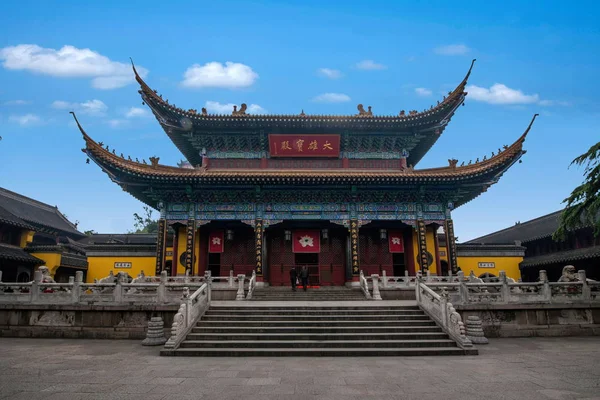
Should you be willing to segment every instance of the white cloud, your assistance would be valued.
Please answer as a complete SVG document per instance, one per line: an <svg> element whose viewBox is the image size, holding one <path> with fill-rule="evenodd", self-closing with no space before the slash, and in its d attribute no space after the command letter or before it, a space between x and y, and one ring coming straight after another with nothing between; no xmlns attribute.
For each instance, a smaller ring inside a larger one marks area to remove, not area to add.
<svg viewBox="0 0 600 400"><path fill-rule="evenodd" d="M137 107L131 107L124 115L128 118L145 117L149 115L148 111L146 109Z"/></svg>
<svg viewBox="0 0 600 400"><path fill-rule="evenodd" d="M75 111L79 111L85 114L99 116L101 116L105 114L108 108L105 103L100 100L95 99L80 103L71 103L64 101L58 100L53 102L51 105L52 108L65 110L67 109Z"/></svg>
<svg viewBox="0 0 600 400"><path fill-rule="evenodd" d="M570 103L565 101L545 100L540 100L539 103L539 105L544 106L569 106L572 104Z"/></svg>
<svg viewBox="0 0 600 400"><path fill-rule="evenodd" d="M119 128L129 123L128 122L127 120L119 119L111 119L106 121L106 123L112 128Z"/></svg>
<svg viewBox="0 0 600 400"><path fill-rule="evenodd" d="M419 88L415 88L415 93L418 95L423 97L427 97L432 95L432 91L431 90L426 88L418 87Z"/></svg>
<svg viewBox="0 0 600 400"><path fill-rule="evenodd" d="M28 105L32 103L31 101L23 100L9 100L11 101L6 101L3 103L1 103L5 106L11 106Z"/></svg>
<svg viewBox="0 0 600 400"><path fill-rule="evenodd" d="M214 101L206 101L205 106L208 113L215 114L231 114L234 107L234 103L221 103ZM252 114L266 114L267 110L256 104L250 104L247 109L245 113ZM239 104L238 109L239 111Z"/></svg>
<svg viewBox="0 0 600 400"><path fill-rule="evenodd" d="M540 102L539 95L535 94L529 95L525 94L520 90L512 89L503 84L496 83L489 88L485 88L474 85L467 86L468 98L478 101L485 102L491 104L531 104Z"/></svg>
<svg viewBox="0 0 600 400"><path fill-rule="evenodd" d="M441 55L450 55L448 56L457 55L463 55L468 53L472 50L469 47L463 44L453 44L451 45L441 46L434 49L434 53Z"/></svg>
<svg viewBox="0 0 600 400"><path fill-rule="evenodd" d="M319 68L317 71L320 76L325 77L331 79L337 79L341 77L342 76L341 71L333 69L325 68Z"/></svg>
<svg viewBox="0 0 600 400"><path fill-rule="evenodd" d="M380 70L387 69L387 66L377 63L372 60L365 60L361 61L356 64L356 68L363 70Z"/></svg>
<svg viewBox="0 0 600 400"><path fill-rule="evenodd" d="M16 123L22 126L28 126L35 125L41 122L41 121L40 117L34 114L28 113L30 114L20 115L13 115L9 117L9 121L12 122Z"/></svg>
<svg viewBox="0 0 600 400"><path fill-rule="evenodd" d="M313 98L314 103L315 102L330 103L336 103L347 102L351 100L351 99L348 95L339 93L324 93Z"/></svg>
<svg viewBox="0 0 600 400"><path fill-rule="evenodd" d="M85 78L92 78L92 87L99 89L113 89L122 87L134 82L134 77L129 64L112 61L107 57L89 49L81 49L67 45L59 49L45 48L32 44L22 44L15 46L11 46L0 49L0 58L5 69L14 70L24 70L45 75L66 78L70 77ZM137 70L142 77L146 76L149 71L138 65Z"/></svg>
<svg viewBox="0 0 600 400"><path fill-rule="evenodd" d="M184 75L184 79L181 83L184 87L195 88L205 88L205 87L234 89L248 87L252 85L259 77L257 73L253 71L251 67L240 63L228 62L224 64L217 62L209 62L202 66L198 64L194 64L185 71Z"/></svg>

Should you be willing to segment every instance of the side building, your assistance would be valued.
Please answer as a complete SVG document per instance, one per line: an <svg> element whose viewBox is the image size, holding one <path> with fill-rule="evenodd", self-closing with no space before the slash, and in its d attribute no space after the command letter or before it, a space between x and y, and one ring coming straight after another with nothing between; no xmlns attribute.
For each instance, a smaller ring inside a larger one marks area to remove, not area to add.
<svg viewBox="0 0 600 400"><path fill-rule="evenodd" d="M525 247L525 256L519 267L524 281L537 281L540 270L547 270L549 281L556 281L561 277L563 266L572 265L578 270L585 270L589 279L600 280L600 237L594 238L592 227L582 227L571 232L565 241L554 241L552 236L559 226L559 221L562 211L558 211L524 222L518 222L513 226L469 241L466 243L473 246L510 244L515 242Z"/></svg>
<svg viewBox="0 0 600 400"><path fill-rule="evenodd" d="M2 271L2 280L6 282L27 282L33 280L33 273L36 267L43 265L47 266L51 274L57 282L65 282L79 270L87 273L88 265L84 249L76 241L86 236L77 230L76 225L72 223L54 206L49 205L0 187L0 271Z"/></svg>

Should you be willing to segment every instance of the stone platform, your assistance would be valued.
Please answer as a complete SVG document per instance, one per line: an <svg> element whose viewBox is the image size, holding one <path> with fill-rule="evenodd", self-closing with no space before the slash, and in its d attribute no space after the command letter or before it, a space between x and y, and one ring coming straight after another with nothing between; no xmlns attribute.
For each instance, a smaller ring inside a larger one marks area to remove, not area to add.
<svg viewBox="0 0 600 400"><path fill-rule="evenodd" d="M182 358L158 357L159 348L141 346L138 341L1 338L0 343L0 399L136 400L179 399L315 400L320 399L358 400L362 399L447 400L545 400L600 399L600 369L596 366L600 355L600 337L574 337L570 338L541 338L491 339L489 345L480 348L480 356L416 357L373 357L335 358L329 357L249 358Z"/></svg>

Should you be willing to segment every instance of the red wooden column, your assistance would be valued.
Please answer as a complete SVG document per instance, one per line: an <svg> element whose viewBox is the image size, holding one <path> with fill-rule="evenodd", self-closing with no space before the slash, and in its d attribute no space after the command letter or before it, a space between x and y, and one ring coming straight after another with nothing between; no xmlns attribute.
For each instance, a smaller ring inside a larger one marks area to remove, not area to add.
<svg viewBox="0 0 600 400"><path fill-rule="evenodd" d="M163 270L165 265L166 249L166 231L167 227L166 218L166 209L163 203L159 201L158 206L160 213L160 217L158 221L157 241L156 246L156 261L155 276L159 276Z"/></svg>
<svg viewBox="0 0 600 400"><path fill-rule="evenodd" d="M415 263L415 258L413 242L413 227L405 230L404 233L404 239L406 256L407 268L409 275L412 276L416 275L416 271L417 271Z"/></svg>
<svg viewBox="0 0 600 400"><path fill-rule="evenodd" d="M454 233L453 222L451 218L447 218L445 222L444 228L446 237L448 260L448 267L451 272L455 275L458 271L456 244L455 237Z"/></svg>
<svg viewBox="0 0 600 400"><path fill-rule="evenodd" d="M424 275L427 273L428 267L427 244L426 243L426 226L424 220L418 218L417 223L417 233L419 253L420 269L422 274Z"/></svg>
<svg viewBox="0 0 600 400"><path fill-rule="evenodd" d="M185 261L186 273L193 274L194 251L195 247L195 232L196 230L195 217L191 211L187 221L186 234L186 254Z"/></svg>
<svg viewBox="0 0 600 400"><path fill-rule="evenodd" d="M179 228L179 224L175 223L173 227L174 228L173 249L172 253L173 255L171 272L171 276L177 276L177 270L179 262L178 246Z"/></svg>

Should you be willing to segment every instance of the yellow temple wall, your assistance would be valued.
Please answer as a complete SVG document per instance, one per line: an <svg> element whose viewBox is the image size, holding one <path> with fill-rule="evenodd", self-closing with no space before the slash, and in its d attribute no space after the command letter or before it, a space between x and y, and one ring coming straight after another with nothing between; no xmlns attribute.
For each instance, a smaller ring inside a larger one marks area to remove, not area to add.
<svg viewBox="0 0 600 400"><path fill-rule="evenodd" d="M112 256L88 256L88 270L86 280L89 283L93 283L95 278L99 280L109 275L110 271L115 275L120 272L125 272L134 278L143 270L146 275L154 275L156 266L156 257L150 256ZM131 268L115 268L115 263L131 263Z"/></svg>
<svg viewBox="0 0 600 400"><path fill-rule="evenodd" d="M19 246L23 248L29 243L33 241L34 231L24 230L23 230L21 234Z"/></svg>
<svg viewBox="0 0 600 400"><path fill-rule="evenodd" d="M186 250L186 233L187 229L185 226L179 228L177 245L178 249L178 258L181 257L181 254L184 254ZM185 275L185 266L180 263L179 260L176 260L177 264L177 275Z"/></svg>
<svg viewBox="0 0 600 400"><path fill-rule="evenodd" d="M501 257L497 256L493 257L485 256L480 256L476 257L458 257L458 265L465 275L466 277L472 270L477 277L485 273L489 273L497 277L499 276L500 271L505 271L507 276L516 280L521 278L519 267L519 263L523 260L523 257ZM479 267L479 263L485 263L489 265L493 263L494 267L485 267L483 268Z"/></svg>
<svg viewBox="0 0 600 400"><path fill-rule="evenodd" d="M61 261L61 253L55 252L32 252L31 255L38 258L43 260L46 267L48 267L50 274L52 277L55 275L56 271L60 265Z"/></svg>
<svg viewBox="0 0 600 400"><path fill-rule="evenodd" d="M433 263L429 266L429 270L431 274L437 274L437 261L438 255L435 250L435 240L434 236L437 230L434 226L426 226L426 241L427 251L432 254L433 258ZM418 260L419 252L418 235L416 230L412 229L412 238L413 252L415 265L415 269L419 271L419 265L417 261Z"/></svg>

